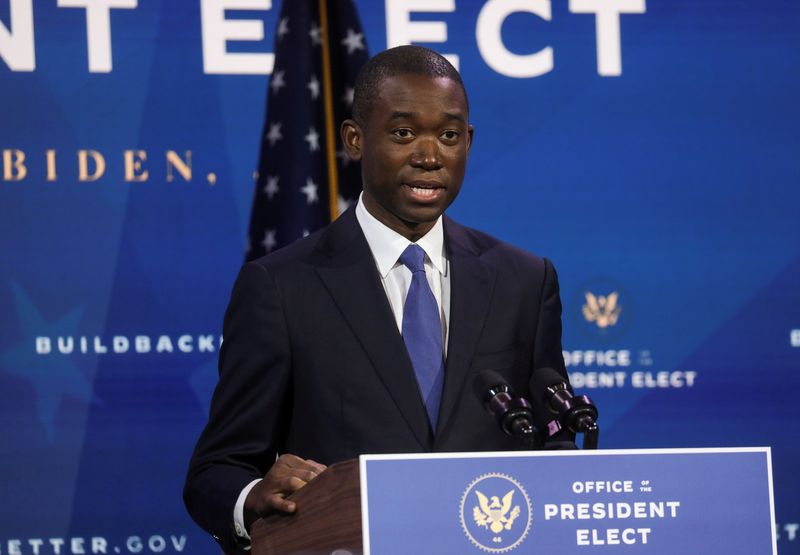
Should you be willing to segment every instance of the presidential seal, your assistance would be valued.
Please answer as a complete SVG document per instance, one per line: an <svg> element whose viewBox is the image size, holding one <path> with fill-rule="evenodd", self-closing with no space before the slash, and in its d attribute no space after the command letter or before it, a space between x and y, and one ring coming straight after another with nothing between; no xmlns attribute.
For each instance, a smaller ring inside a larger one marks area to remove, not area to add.
<svg viewBox="0 0 800 555"><path fill-rule="evenodd" d="M529 496L520 483L510 476L498 473L488 473L480 476L470 483L462 496L460 506L460 517L461 525L468 539L478 548L491 553L504 553L513 550L523 542L529 532L532 521L532 510Z"/></svg>

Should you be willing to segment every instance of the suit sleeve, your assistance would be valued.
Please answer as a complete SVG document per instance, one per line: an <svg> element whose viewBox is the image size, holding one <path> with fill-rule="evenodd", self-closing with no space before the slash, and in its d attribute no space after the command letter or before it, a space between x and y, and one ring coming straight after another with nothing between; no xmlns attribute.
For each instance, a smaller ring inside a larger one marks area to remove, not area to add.
<svg viewBox="0 0 800 555"><path fill-rule="evenodd" d="M233 530L233 511L238 496L244 487L254 479L263 477L282 449L291 406L291 360L287 328L278 289L273 278L264 267L252 261L243 266L235 283L223 325L223 339L219 362L219 380L212 399L209 420L199 439L191 460L184 490L184 501L193 519L216 539L226 553L234 553L242 549Z"/></svg>
<svg viewBox="0 0 800 555"><path fill-rule="evenodd" d="M562 335L562 307L557 274L553 265L548 259L544 259L545 272L539 306L540 305L534 349L533 372L541 368L551 368L563 375L565 383L569 385L569 381L564 362L561 339ZM553 415L542 409L547 404L542 391L531 391L535 406L539 408L537 416L537 424L540 430L547 430L546 423L553 419ZM574 435L563 430L551 438L541 438L547 442L574 442Z"/></svg>
<svg viewBox="0 0 800 555"><path fill-rule="evenodd" d="M540 306L535 343L533 367L535 369L546 367L552 368L562 374L566 380L568 379L564 363L561 340L562 336L562 325L561 321L562 311L558 279L554 266L548 259L544 259L545 273L540 301Z"/></svg>

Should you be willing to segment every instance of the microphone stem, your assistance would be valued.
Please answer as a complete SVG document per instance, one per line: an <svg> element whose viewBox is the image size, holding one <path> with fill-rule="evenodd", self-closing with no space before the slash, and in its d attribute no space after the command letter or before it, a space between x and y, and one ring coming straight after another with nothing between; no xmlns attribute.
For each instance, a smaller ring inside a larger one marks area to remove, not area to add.
<svg viewBox="0 0 800 555"><path fill-rule="evenodd" d="M583 449L595 450L598 448L599 434L599 428L596 422L592 418L587 418L588 423L582 426L582 430L584 434Z"/></svg>
<svg viewBox="0 0 800 555"><path fill-rule="evenodd" d="M526 418L516 418L510 426L514 436L526 443L531 443L535 441L536 430Z"/></svg>

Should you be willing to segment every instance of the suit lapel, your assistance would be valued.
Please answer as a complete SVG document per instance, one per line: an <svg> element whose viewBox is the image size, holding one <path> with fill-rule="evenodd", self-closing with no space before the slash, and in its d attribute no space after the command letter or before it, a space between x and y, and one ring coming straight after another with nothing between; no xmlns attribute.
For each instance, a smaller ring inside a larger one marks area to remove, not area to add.
<svg viewBox="0 0 800 555"><path fill-rule="evenodd" d="M351 208L327 229L326 235L320 240L318 250L325 255L324 263L317 265L317 272L371 361L376 372L384 384L423 450L429 450L431 443L430 426L419 391L411 362L397 326L368 245Z"/></svg>
<svg viewBox="0 0 800 555"><path fill-rule="evenodd" d="M445 240L447 244L450 268L450 321L445 380L436 439L452 424L453 412L461 396L472 393L464 390L469 373L470 365L487 313L496 276L494 270L480 260L478 250L470 240L461 226L445 217Z"/></svg>

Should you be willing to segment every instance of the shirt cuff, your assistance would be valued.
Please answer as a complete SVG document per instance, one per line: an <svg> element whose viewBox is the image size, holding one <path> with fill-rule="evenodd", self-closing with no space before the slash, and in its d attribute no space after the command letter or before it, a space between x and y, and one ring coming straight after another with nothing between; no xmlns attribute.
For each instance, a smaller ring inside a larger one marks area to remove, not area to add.
<svg viewBox="0 0 800 555"><path fill-rule="evenodd" d="M244 507L245 501L248 495L253 488L262 479L255 479L246 486L244 488L240 493L234 508L233 520L235 533L241 540L249 542L251 538L246 530L244 518ZM249 549L249 546L244 549Z"/></svg>

